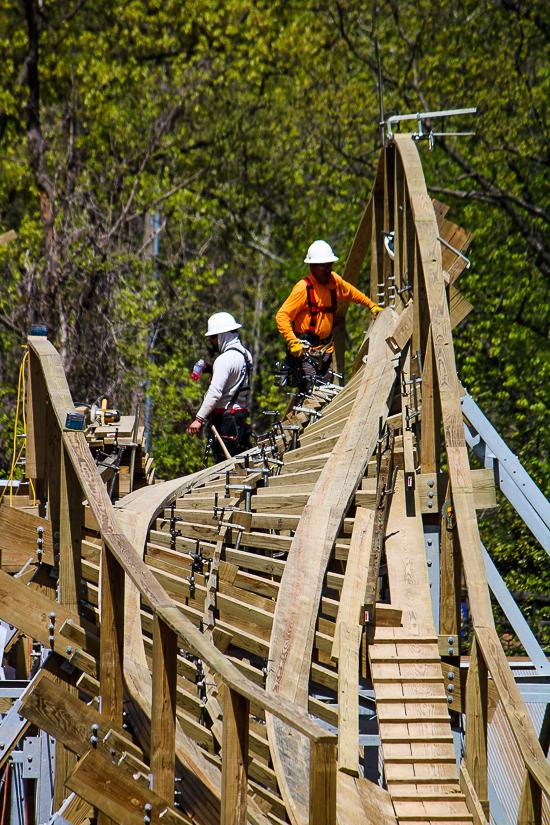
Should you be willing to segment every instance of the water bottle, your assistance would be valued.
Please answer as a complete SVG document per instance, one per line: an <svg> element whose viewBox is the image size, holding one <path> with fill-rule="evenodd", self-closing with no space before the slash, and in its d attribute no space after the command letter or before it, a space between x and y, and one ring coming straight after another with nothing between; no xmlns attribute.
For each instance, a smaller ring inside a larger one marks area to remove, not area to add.
<svg viewBox="0 0 550 825"><path fill-rule="evenodd" d="M192 371L191 375L191 379L195 381L199 379L206 365L205 359L200 358L195 364Z"/></svg>

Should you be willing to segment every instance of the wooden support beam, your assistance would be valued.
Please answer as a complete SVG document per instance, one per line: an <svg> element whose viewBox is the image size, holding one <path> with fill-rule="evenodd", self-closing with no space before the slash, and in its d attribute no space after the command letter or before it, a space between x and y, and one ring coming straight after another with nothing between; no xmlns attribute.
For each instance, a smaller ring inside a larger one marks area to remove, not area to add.
<svg viewBox="0 0 550 825"><path fill-rule="evenodd" d="M473 638L470 663L466 686L466 738L465 759L468 772L471 778L474 789L487 819L489 818L487 763L488 752L487 746L488 702L487 682L488 673L484 658L476 639Z"/></svg>
<svg viewBox="0 0 550 825"><path fill-rule="evenodd" d="M221 825L246 825L247 819L248 748L250 703L247 699L225 686L223 697L222 775L221 820Z"/></svg>
<svg viewBox="0 0 550 825"><path fill-rule="evenodd" d="M527 768L524 773L518 816L518 825L541 825L542 817L542 793L539 785ZM550 705L547 705L539 737L539 741L544 754L548 756L548 752L550 745Z"/></svg>
<svg viewBox="0 0 550 825"><path fill-rule="evenodd" d="M124 606L125 576L122 568L109 549L103 546L101 554L101 568L100 572L101 584L100 602L101 624L100 649L100 685L102 701L102 713L118 725L122 725L123 713L123 693L124 621Z"/></svg>
<svg viewBox="0 0 550 825"><path fill-rule="evenodd" d="M339 639L338 698L338 769L343 772L355 776L359 776L359 654L361 638L361 626L356 623L341 622L338 627Z"/></svg>
<svg viewBox="0 0 550 825"><path fill-rule="evenodd" d="M397 325L393 332L386 340L389 347L394 354L401 352L409 341L412 335L413 330L414 310L412 298L401 314Z"/></svg>
<svg viewBox="0 0 550 825"><path fill-rule="evenodd" d="M85 800L96 807L107 817L120 825L143 825L146 815L152 822L164 825L191 825L191 821L188 817L176 810L172 804L134 779L129 772L113 764L111 759L91 749L79 762L67 782L67 786Z"/></svg>
<svg viewBox="0 0 550 825"><path fill-rule="evenodd" d="M177 687L177 634L159 616L155 615L154 622L153 649L153 693L151 743L151 767L153 775L153 790L172 803L174 793L175 750L176 699Z"/></svg>
<svg viewBox="0 0 550 825"><path fill-rule="evenodd" d="M61 743L75 754L83 754L91 747L92 725L97 725L97 749L109 756L110 745L102 740L114 729L118 737L126 742L126 750L143 760L143 753L140 748L133 744L122 727L114 724L106 717L52 680L47 673L43 672L39 675L25 695L19 713Z"/></svg>
<svg viewBox="0 0 550 825"><path fill-rule="evenodd" d="M79 480L69 459L66 449L64 447L59 450L61 463L60 472L59 559L59 600L66 608L79 613L81 580L82 501L82 493Z"/></svg>
<svg viewBox="0 0 550 825"><path fill-rule="evenodd" d="M440 591L440 634L454 637L457 641L456 647L457 655L459 655L459 649L461 614L461 560L458 533L455 520L454 528L447 518L442 517L441 522L440 550L441 558ZM448 481L445 501L451 501L451 487Z"/></svg>
<svg viewBox="0 0 550 825"><path fill-rule="evenodd" d="M382 448L377 485L377 494L376 507L373 526L372 543L369 559L369 566L365 588L364 605L364 612L361 618L362 623L370 625L376 625L376 604L378 597L378 582L381 558L385 535L390 503L392 494L391 487L393 479L393 457L395 438L395 432L394 427L389 427L388 432L387 443Z"/></svg>
<svg viewBox="0 0 550 825"><path fill-rule="evenodd" d="M37 498L43 504L47 474L47 448L46 423L47 393L39 357L29 348L29 365L27 387L27 412L26 465L26 474L33 481Z"/></svg>
<svg viewBox="0 0 550 825"><path fill-rule="evenodd" d="M37 539L41 536L43 543L42 548L43 552L42 561L50 565L54 565L53 536L53 526L51 521L20 509L3 504L0 508L0 549L2 553L2 567L10 566L11 560L23 562L18 565L18 570L33 556L38 559L36 555L37 546ZM37 532L38 527L42 530L41 534Z"/></svg>
<svg viewBox="0 0 550 825"><path fill-rule="evenodd" d="M310 748L310 773L309 796L309 823L317 825L336 825L337 792L336 757L336 745L329 743L316 744L311 741Z"/></svg>

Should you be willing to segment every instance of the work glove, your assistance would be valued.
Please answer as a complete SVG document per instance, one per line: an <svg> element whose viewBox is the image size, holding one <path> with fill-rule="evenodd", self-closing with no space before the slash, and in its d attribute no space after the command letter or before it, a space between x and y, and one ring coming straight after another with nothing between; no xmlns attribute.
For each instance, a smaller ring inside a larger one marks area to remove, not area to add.
<svg viewBox="0 0 550 825"><path fill-rule="evenodd" d="M377 318L375 317L384 310L382 307L376 304L373 304L370 308L371 313L373 318Z"/></svg>
<svg viewBox="0 0 550 825"><path fill-rule="evenodd" d="M289 349L291 354L296 357L302 357L303 348L302 343L297 339L295 339L289 343Z"/></svg>

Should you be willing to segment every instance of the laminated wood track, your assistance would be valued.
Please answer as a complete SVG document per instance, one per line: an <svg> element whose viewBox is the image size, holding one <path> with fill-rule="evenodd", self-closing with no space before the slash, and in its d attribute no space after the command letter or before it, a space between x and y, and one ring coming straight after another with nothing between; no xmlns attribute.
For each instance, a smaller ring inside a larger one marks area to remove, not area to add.
<svg viewBox="0 0 550 825"><path fill-rule="evenodd" d="M521 807L525 822L541 822L540 796L550 791L550 773L494 629L475 510L495 502L488 476L470 471L464 438L451 331L470 307L454 285L465 263L438 240L450 238L464 252L471 235L446 219L447 207L429 200L415 142L399 135L381 154L376 181L344 270L347 281L356 282L370 244L372 295L386 305L364 338L347 386L319 388L300 405L317 412L290 414L284 424L298 427L296 449L278 429L260 450L183 478L140 489L112 505L82 433L67 428L67 414L75 411L57 352L44 338L31 337L27 423L27 469L43 511L40 515L0 508L0 521L17 552L33 554L33 530L43 529L42 561L15 579L0 571L0 617L52 651L23 697L20 712L27 721L4 750L4 761L29 722L57 737L55 809L72 790L77 795L62 815L78 825L98 809L102 819L137 825L146 813L153 823L335 825L487 822L487 722L490 704L500 697L526 770ZM473 617L474 637L467 684L459 691L459 609L462 567ZM378 783L362 753L360 722L374 702L382 768ZM441 536L441 605L433 604L427 572L426 534ZM451 723L465 719L464 759L457 765ZM340 306L335 359L341 365L345 308ZM395 232L393 257L384 249L384 232ZM448 528L449 505L456 513L456 529Z"/></svg>

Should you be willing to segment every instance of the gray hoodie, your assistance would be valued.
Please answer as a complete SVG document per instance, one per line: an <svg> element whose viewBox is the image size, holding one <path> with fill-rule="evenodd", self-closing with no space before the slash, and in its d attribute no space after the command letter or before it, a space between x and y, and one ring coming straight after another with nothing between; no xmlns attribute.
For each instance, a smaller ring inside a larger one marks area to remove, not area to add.
<svg viewBox="0 0 550 825"><path fill-rule="evenodd" d="M244 353L252 366L252 358L250 352L246 350L240 341L237 331L233 331L219 334L218 338L220 350L220 354L214 362L212 379L202 405L197 414L198 419L205 420L214 409L228 409L231 401L240 386L237 396L231 405L231 409L242 409L247 407L248 383Z"/></svg>

